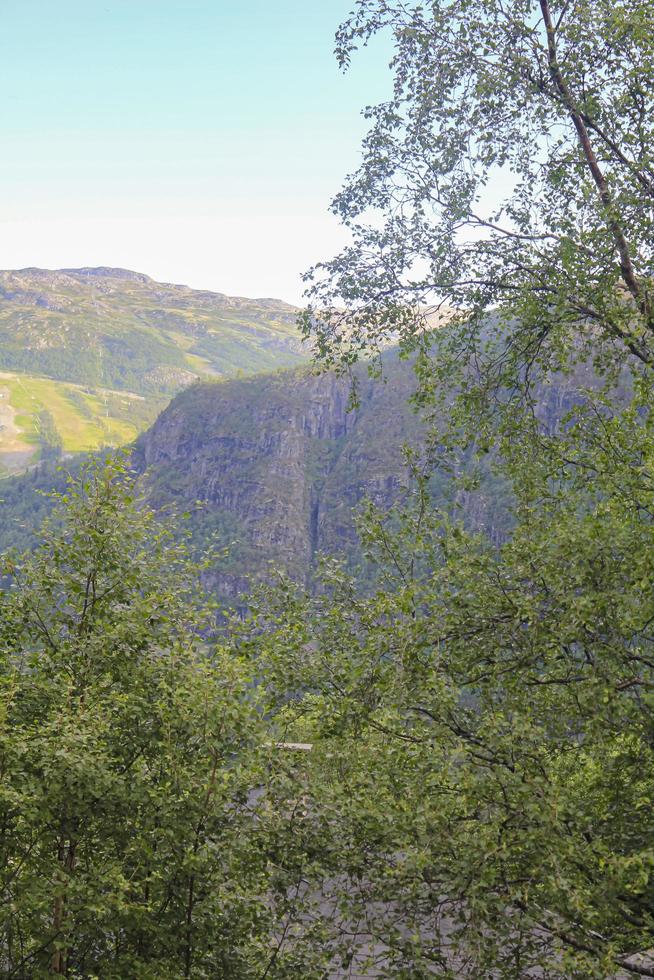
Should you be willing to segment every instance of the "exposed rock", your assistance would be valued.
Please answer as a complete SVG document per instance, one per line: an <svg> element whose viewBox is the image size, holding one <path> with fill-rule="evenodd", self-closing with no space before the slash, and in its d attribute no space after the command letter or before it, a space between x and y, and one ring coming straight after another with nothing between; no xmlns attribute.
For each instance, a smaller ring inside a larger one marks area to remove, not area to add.
<svg viewBox="0 0 654 980"><path fill-rule="evenodd" d="M383 507L390 506L401 494L408 478L401 442L419 440L421 424L406 403L413 381L411 366L397 361L389 373L387 384L364 380L359 408L348 412L349 382L327 374L316 376L307 371L283 372L248 380L194 385L178 396L139 441L135 457L149 487L152 500L159 507L173 503L178 511L193 508L197 500L203 505L193 518L201 546L216 532L220 543L231 545L231 558L216 567L211 580L218 592L234 598L247 584L248 576L268 577L271 566L307 581L311 576L318 552L338 553L352 560L359 556L352 511L367 496Z"/></svg>

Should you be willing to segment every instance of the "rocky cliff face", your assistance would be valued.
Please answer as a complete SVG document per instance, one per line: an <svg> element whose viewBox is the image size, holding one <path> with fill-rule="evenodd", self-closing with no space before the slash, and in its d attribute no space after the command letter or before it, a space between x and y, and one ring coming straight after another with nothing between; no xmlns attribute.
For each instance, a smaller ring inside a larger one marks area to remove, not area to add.
<svg viewBox="0 0 654 980"><path fill-rule="evenodd" d="M229 558L216 564L211 583L219 594L234 598L250 587L250 578L268 578L271 568L289 572L294 578L310 582L319 553L335 554L354 565L361 559L354 518L364 498L385 509L402 499L410 479L402 448L406 444L418 449L424 445L425 427L407 401L416 386L412 365L390 354L385 359L383 380L360 377L358 408L348 412L349 382L328 374L316 375L304 368L243 380L197 384L178 395L139 442L134 456L155 506L192 511L191 525L199 548L204 548L213 535L220 546L230 546ZM499 479L488 473L474 494L455 490L446 473L432 473L432 492L436 504L459 504L459 515L472 527L485 530L496 542L504 537L510 525L510 495ZM581 364L570 376L554 378L539 391L537 411L545 428L556 426L594 379L589 368Z"/></svg>
<svg viewBox="0 0 654 980"><path fill-rule="evenodd" d="M361 376L358 409L348 412L349 382L328 374L316 375L303 368L235 380L198 383L181 392L136 443L132 459L153 506L191 515L188 524L199 552L213 544L230 552L214 564L209 583L219 596L232 600L250 589L252 579L269 578L272 568L286 572L299 581L310 582L320 552L336 554L354 566L360 559L354 515L365 497L384 509L401 500L410 479L401 447L406 444L419 449L424 442L424 426L407 402L415 384L411 363L387 356L384 381ZM44 517L49 501L33 491L63 484L61 475L36 470L21 478L3 481L4 506L0 512L0 545L27 543L25 531ZM475 494L455 493L447 474L435 472L432 479L435 503L457 502L468 525L486 530L497 541L507 533L508 494L497 479L489 478ZM554 425L578 398L581 385L592 382L592 376L583 372L543 387L537 410L544 424Z"/></svg>
<svg viewBox="0 0 654 980"><path fill-rule="evenodd" d="M315 376L306 371L284 372L248 380L195 385L178 396L139 442L134 456L157 507L173 503L178 510L194 508L193 524L200 545L214 533L220 544L231 545L229 559L215 570L214 583L219 592L234 597L247 586L248 576L265 577L272 566L307 580L320 551L352 555L356 548L352 509L366 496L385 507L396 500L408 479L400 445L419 439L420 422L406 405L413 375L408 364L396 363L385 382L363 382L359 408L348 412L349 382L330 375Z"/></svg>
<svg viewBox="0 0 654 980"><path fill-rule="evenodd" d="M228 557L217 562L209 581L219 595L232 599L250 588L251 578L268 578L272 568L288 572L297 579L309 582L320 552L335 554L356 565L360 555L353 514L365 497L385 509L400 499L409 479L402 444L421 445L423 425L406 402L416 382L410 364L389 358L384 381L361 378L359 407L349 412L350 381L327 374L314 375L306 367L243 379L197 383L181 392L135 444L131 458L151 503L158 509L191 514L188 524L199 552L212 544L229 549ZM50 507L49 499L35 492L64 487L64 475L44 466L25 475L3 481L4 506L0 511L0 549L9 545L25 548Z"/></svg>

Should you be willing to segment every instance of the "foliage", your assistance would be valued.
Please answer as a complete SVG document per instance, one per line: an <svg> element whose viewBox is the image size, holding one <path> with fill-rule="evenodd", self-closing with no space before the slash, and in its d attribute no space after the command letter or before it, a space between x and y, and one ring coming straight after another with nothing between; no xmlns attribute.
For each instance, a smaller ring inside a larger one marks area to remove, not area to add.
<svg viewBox="0 0 654 980"><path fill-rule="evenodd" d="M286 811L269 806L276 819L266 820L266 800L254 811L252 788L266 784L264 762L272 770L253 688L240 660L201 638L211 623L198 603L197 568L188 564L183 543L174 543L137 498L123 461L111 458L86 469L59 499L59 509L42 530L37 550L25 558L6 556L3 572L12 582L0 596L0 965L4 977L35 978L55 974L83 977L248 977L268 975L272 949L283 963L275 930L275 889L270 877L275 860L282 875L281 846L289 834Z"/></svg>
<svg viewBox="0 0 654 980"><path fill-rule="evenodd" d="M326 565L323 594L313 598L286 584L262 597L250 642L280 736L312 740L315 749L307 767L307 793L325 849L323 884L341 913L329 923L333 942L346 941L347 924L355 923L372 960L386 976L521 977L607 978L629 968L632 954L654 946L652 903L654 691L652 470L654 451L651 395L645 390L622 415L604 414L601 441L592 414L580 414L567 435L565 454L558 437L526 463L513 535L499 550L435 512L420 492L414 508L390 519L371 513L363 530L367 546L387 575L386 586L367 599L336 563ZM643 962L639 975L654 976L654 964Z"/></svg>
<svg viewBox="0 0 654 980"><path fill-rule="evenodd" d="M63 444L61 436L57 430L53 416L46 408L38 413L38 433L41 446L41 458L45 461L50 461L58 459L61 454Z"/></svg>
<svg viewBox="0 0 654 980"><path fill-rule="evenodd" d="M64 493L71 475L79 476L79 469L90 461L88 457L81 457L77 459L78 466L71 466L66 470L55 462L41 462L20 476L7 478L2 481L0 500L0 536L1 548L3 552L10 550L26 551L34 548L38 541L37 535L44 521L51 515L57 504L57 496Z"/></svg>
<svg viewBox="0 0 654 980"><path fill-rule="evenodd" d="M447 459L462 491L475 490L474 455L500 468L515 506L511 536L475 534L429 501L429 472L416 474L415 507L386 514L369 507L360 532L380 587L366 596L340 564L327 561L317 595L289 583L263 590L248 621L224 648L209 642L210 625L193 607L183 552L131 498L119 463L87 475L20 574L10 560L14 588L3 596L0 821L3 952L7 975L325 977L337 970L398 977L599 978L654 975L649 949L654 946L654 651L652 313L654 30L648 0L395 3L360 0L337 41L341 61L380 30L391 29L395 43L393 98L371 111L363 163L334 204L355 237L344 254L314 272L313 308L304 319L324 361L346 363L399 334L404 350L418 345L419 401L439 404L430 446L435 461ZM193 410L183 436L188 446L215 425L216 444L253 462L249 431L223 436L195 388L184 397ZM185 315L148 308L146 318L186 337L191 357L214 357L216 340ZM551 415L537 401L564 374L584 380L587 389ZM340 429L307 462L318 479L342 450ZM432 362L426 356L433 320L426 303L448 312ZM508 177L512 187L499 204L484 199L484 189ZM221 513L198 530L233 533ZM274 459L281 481L289 514L288 466ZM130 331L106 348L130 356Z"/></svg>
<svg viewBox="0 0 654 980"><path fill-rule="evenodd" d="M323 877L314 883L323 898L326 956L346 970L355 962L387 976L598 978L654 975L653 846L654 645L652 595L654 430L650 372L653 361L654 21L650 2L436 1L426 4L360 0L336 39L341 64L380 31L392 32L394 96L366 113L372 124L361 165L333 204L354 238L342 255L313 270L304 331L316 337L322 363L346 366L398 336L405 351L418 346L419 401L451 408L447 425L441 414L431 440L435 461L448 460L456 477L467 452L489 459L509 482L516 516L512 533L498 545L431 506L425 481L419 481L415 508L386 516L371 509L362 531L387 585L366 598L339 564L326 564L323 591L312 597L287 582L263 593L246 642L267 683L268 713L280 736L314 743L304 769L314 833L323 846ZM570 404L551 416L541 406L548 387L573 375L582 380ZM435 332L434 309L448 320Z"/></svg>
<svg viewBox="0 0 654 980"><path fill-rule="evenodd" d="M360 0L337 35L337 56L345 68L354 50L380 32L390 33L394 44L392 98L364 112L372 124L363 146L363 162L334 201L333 209L353 234L353 243L337 257L308 273L313 308L305 315L304 330L316 336L321 357L328 363L351 360L398 332L407 346L421 343L435 307L452 320L435 368L446 383L456 366L483 363L483 384L523 385L537 364L542 370L568 366L572 338L579 354L607 367L621 350L648 365L652 362L654 323L654 232L652 205L654 198L654 33L651 0L518 0L474 0L395 3L391 0ZM488 313L496 317L489 331Z"/></svg>

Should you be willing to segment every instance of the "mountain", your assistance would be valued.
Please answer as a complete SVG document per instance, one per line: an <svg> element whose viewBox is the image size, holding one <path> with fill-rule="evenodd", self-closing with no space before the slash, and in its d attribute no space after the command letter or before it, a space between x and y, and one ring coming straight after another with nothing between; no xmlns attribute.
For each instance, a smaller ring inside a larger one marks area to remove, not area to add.
<svg viewBox="0 0 654 980"><path fill-rule="evenodd" d="M267 578L273 568L291 573L293 577L310 584L319 552L337 554L354 568L363 561L354 525L357 508L366 497L384 509L404 498L410 477L401 446L424 447L425 428L407 401L415 386L412 363L390 352L384 358L383 379L369 378L363 367L359 373L359 406L348 412L350 381L328 373L314 374L308 366L248 378L194 383L178 394L150 428L139 436L131 452L132 464L152 505L161 512L190 513L186 523L200 552L212 543L230 549L227 557L216 562L208 578L217 595L231 601L250 588L250 578ZM64 486L64 475L45 465L26 474L0 482L0 547L28 544L31 530L49 510L49 500L34 491ZM486 474L478 491L464 492L455 488L448 474L434 470L430 487L437 506L456 506L470 527L486 529L494 540L502 539L509 527L507 491L498 479ZM538 412L544 424L555 425L579 398L580 389L593 383L592 374L581 364L573 373L540 387Z"/></svg>
<svg viewBox="0 0 654 980"><path fill-rule="evenodd" d="M272 567L291 573L297 579L310 583L319 552L337 554L355 567L362 560L353 519L358 505L367 497L384 509L403 498L410 478L401 447L406 443L420 448L425 437L422 423L407 402L415 382L411 363L389 356L385 362L384 380L371 379L361 370L358 408L348 412L349 380L329 374L316 375L308 368L280 371L252 378L197 383L180 392L133 447L132 463L151 502L159 511L189 512L188 526L199 551L211 542L230 549L226 558L218 561L209 574L210 586L224 599L234 600L250 586L250 577L267 578ZM63 476L45 467L0 484L4 505L0 512L0 545L27 543L29 531L46 513L50 502L33 491L63 484ZM472 523L494 530L505 522L502 496L497 486L462 502ZM451 483L444 474L435 473L431 485L438 501L451 497Z"/></svg>
<svg viewBox="0 0 654 980"><path fill-rule="evenodd" d="M403 441L419 442L420 422L407 405L412 379L410 365L396 361L386 383L363 381L359 408L348 412L349 381L326 374L316 376L306 369L220 384L196 384L180 394L138 441L133 459L149 490L150 500L158 509L172 505L177 512L192 509L191 527L200 546L214 534L218 544L231 546L228 558L214 569L211 582L220 594L234 597L247 588L249 575L266 576L270 564L303 580L309 580L319 551L327 551L354 559L358 553L352 510L365 496L386 507L400 495L408 476L401 450Z"/></svg>
<svg viewBox="0 0 654 980"><path fill-rule="evenodd" d="M103 267L55 270L31 269L0 272L0 473L20 470L40 458L129 442L152 421L174 393L198 378L225 378L298 364L307 359L296 330L296 309L274 299L246 299L155 281L141 273Z"/></svg>

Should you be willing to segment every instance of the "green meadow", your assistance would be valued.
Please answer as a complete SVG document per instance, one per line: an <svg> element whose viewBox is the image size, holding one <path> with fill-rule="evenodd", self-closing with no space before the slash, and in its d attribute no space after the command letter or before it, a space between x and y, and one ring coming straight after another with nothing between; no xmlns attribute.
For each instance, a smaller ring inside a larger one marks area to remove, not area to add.
<svg viewBox="0 0 654 980"><path fill-rule="evenodd" d="M5 473L14 472L42 458L45 449L54 444L64 454L87 452L107 446L117 446L130 442L155 416L159 406L131 393L89 388L29 375L7 373L0 376L0 464ZM48 422L46 434L45 418Z"/></svg>

